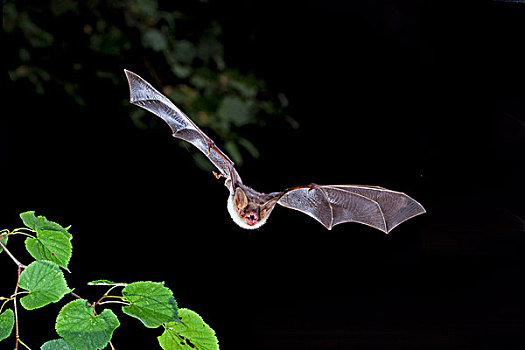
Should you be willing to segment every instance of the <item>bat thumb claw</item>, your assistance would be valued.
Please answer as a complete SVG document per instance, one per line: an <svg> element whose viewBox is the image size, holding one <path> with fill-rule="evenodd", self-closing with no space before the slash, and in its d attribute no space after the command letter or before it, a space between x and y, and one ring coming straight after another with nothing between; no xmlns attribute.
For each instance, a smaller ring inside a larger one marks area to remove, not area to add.
<svg viewBox="0 0 525 350"><path fill-rule="evenodd" d="M320 186L314 183L312 183L308 185L307 195L308 194L309 194L311 190L313 190L319 188Z"/></svg>

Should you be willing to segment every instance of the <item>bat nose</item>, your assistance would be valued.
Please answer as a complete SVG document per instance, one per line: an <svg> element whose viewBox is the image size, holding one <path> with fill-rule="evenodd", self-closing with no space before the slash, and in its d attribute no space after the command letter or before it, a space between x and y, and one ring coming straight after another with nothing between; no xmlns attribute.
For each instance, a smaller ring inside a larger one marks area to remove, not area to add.
<svg viewBox="0 0 525 350"><path fill-rule="evenodd" d="M245 216L244 219L247 224L251 226L255 225L258 221L258 216L254 213L250 213Z"/></svg>

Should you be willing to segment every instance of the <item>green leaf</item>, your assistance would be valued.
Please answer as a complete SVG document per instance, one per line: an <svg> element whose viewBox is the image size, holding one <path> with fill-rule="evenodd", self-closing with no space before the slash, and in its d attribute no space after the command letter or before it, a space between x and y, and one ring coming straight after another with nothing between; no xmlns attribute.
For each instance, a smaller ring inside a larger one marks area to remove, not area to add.
<svg viewBox="0 0 525 350"><path fill-rule="evenodd" d="M197 166L201 169L207 172L210 172L215 169L211 162L209 160L205 155L200 152L193 152L192 155Z"/></svg>
<svg viewBox="0 0 525 350"><path fill-rule="evenodd" d="M255 120L253 117L253 103L249 101L244 101L239 98L235 96L225 96L222 100L219 106L218 111L218 115L222 118L231 122L235 125L239 127L254 122Z"/></svg>
<svg viewBox="0 0 525 350"><path fill-rule="evenodd" d="M219 350L218 340L215 335L215 333L202 319L196 312L188 309L181 308L179 311L180 313L180 319L185 323L179 323L171 322L165 324L165 330L162 335L158 337L159 344L163 349L178 350L176 349L187 350L197 349L202 350Z"/></svg>
<svg viewBox="0 0 525 350"><path fill-rule="evenodd" d="M37 260L47 260L55 262L58 265L67 269L67 266L71 257L72 251L72 247L71 242L62 232L49 230L37 230L37 238L27 238L25 241L27 251Z"/></svg>
<svg viewBox="0 0 525 350"><path fill-rule="evenodd" d="M177 304L174 298L171 290L158 283L152 282L136 282L128 285L122 290L124 300L129 301L131 305L122 307L123 312L129 315L140 319L147 328L154 328L159 326L166 322L175 321L179 321Z"/></svg>
<svg viewBox="0 0 525 350"><path fill-rule="evenodd" d="M116 315L109 309L104 309L99 315L95 315L93 308L87 305L87 301L83 299L79 299L66 304L61 310L57 318L55 327L58 334L68 343L77 349L92 350L104 348L111 339L114 331L120 324Z"/></svg>
<svg viewBox="0 0 525 350"><path fill-rule="evenodd" d="M8 237L8 236L6 236L2 238L1 237L0 242L5 246L7 245ZM0 254L3 250L3 247L0 246Z"/></svg>
<svg viewBox="0 0 525 350"><path fill-rule="evenodd" d="M13 3L3 3L3 28L5 33L12 33L16 26L19 24L17 20L18 15L16 7Z"/></svg>
<svg viewBox="0 0 525 350"><path fill-rule="evenodd" d="M245 97L251 98L255 97L258 91L256 86L251 86L241 81L233 79L230 79L228 83L229 85L238 91Z"/></svg>
<svg viewBox="0 0 525 350"><path fill-rule="evenodd" d="M76 1L72 0L52 0L50 4L50 9L54 16L59 16L67 12L72 11L76 11L78 7L78 3Z"/></svg>
<svg viewBox="0 0 525 350"><path fill-rule="evenodd" d="M190 41L186 40L179 40L174 43L174 49L172 53L174 58L178 61L184 64L188 64L192 62L195 57L196 53L195 47Z"/></svg>
<svg viewBox="0 0 525 350"><path fill-rule="evenodd" d="M75 350L75 348L73 347L63 339L54 339L56 340L52 340L45 343L41 346L41 350Z"/></svg>
<svg viewBox="0 0 525 350"><path fill-rule="evenodd" d="M243 146L251 155L254 158L258 158L260 155L259 151L257 149L253 143L245 138L239 137L238 140L239 145Z"/></svg>
<svg viewBox="0 0 525 350"><path fill-rule="evenodd" d="M183 79L188 77L190 75L191 71L191 67L187 65L180 64L174 61L171 65L171 69L174 74L179 78Z"/></svg>
<svg viewBox="0 0 525 350"><path fill-rule="evenodd" d="M19 215L21 218L25 226L30 228L34 230L36 230L37 223L38 219L37 218L34 214L36 212L32 211L28 211L20 214Z"/></svg>
<svg viewBox="0 0 525 350"><path fill-rule="evenodd" d="M19 17L19 25L23 32L27 40L33 47L37 48L41 48L49 46L53 43L54 39L52 34L43 30L34 23L26 12L22 12Z"/></svg>
<svg viewBox="0 0 525 350"><path fill-rule="evenodd" d="M35 231L49 230L62 232L68 239L72 239L72 235L68 232L69 231L57 223L52 221L47 220L44 216L40 216L36 217L34 214L34 211L29 211L19 214L25 226Z"/></svg>
<svg viewBox="0 0 525 350"><path fill-rule="evenodd" d="M210 59L214 59L220 66L220 59L218 60L216 58L222 58L224 49L222 44L215 38L209 36L207 37L202 37L196 49L196 55L204 61L206 62ZM224 70L224 67L216 67L220 70Z"/></svg>
<svg viewBox="0 0 525 350"><path fill-rule="evenodd" d="M238 147L236 143L230 140L230 141L225 142L224 147L227 153L238 166L241 166L243 162L243 158Z"/></svg>
<svg viewBox="0 0 525 350"><path fill-rule="evenodd" d="M144 33L142 38L144 46L152 49L155 51L162 51L166 49L168 45L167 39L163 33L156 29L149 29Z"/></svg>
<svg viewBox="0 0 525 350"><path fill-rule="evenodd" d="M52 221L48 221L44 218L39 216L39 218L43 218L44 222L38 227L37 226L37 231L40 230L51 230L60 232L64 234L68 239L72 239L72 237L71 233L69 233L67 229L56 223Z"/></svg>
<svg viewBox="0 0 525 350"><path fill-rule="evenodd" d="M133 1L133 6L132 10L136 11L140 13L146 18L151 19L155 19L158 14L159 10L158 8L158 4L156 0L136 0L138 1Z"/></svg>
<svg viewBox="0 0 525 350"><path fill-rule="evenodd" d="M12 309L7 309L1 314L0 315L0 341L1 341L9 337L13 329L15 321L14 317L14 313Z"/></svg>
<svg viewBox="0 0 525 350"><path fill-rule="evenodd" d="M112 285L125 286L129 284L127 283L119 282L115 282L107 280L102 279L100 280L96 280L88 282L88 285L97 285L114 286Z"/></svg>
<svg viewBox="0 0 525 350"><path fill-rule="evenodd" d="M67 286L62 272L58 266L54 262L48 261L34 261L20 274L19 286L23 289L28 290L29 294L21 298L20 301L23 307L29 310L41 307L53 302L60 300L63 296L71 291Z"/></svg>

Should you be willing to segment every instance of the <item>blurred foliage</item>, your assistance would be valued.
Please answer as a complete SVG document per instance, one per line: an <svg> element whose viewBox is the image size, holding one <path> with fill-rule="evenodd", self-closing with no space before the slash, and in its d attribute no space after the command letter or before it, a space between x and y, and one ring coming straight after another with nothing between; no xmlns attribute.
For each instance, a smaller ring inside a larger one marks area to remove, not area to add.
<svg viewBox="0 0 525 350"><path fill-rule="evenodd" d="M112 86L112 91L127 91L123 68L135 71L168 96L198 124L212 130L223 140L226 150L237 164L241 164L243 153L256 157L259 153L251 141L240 136L239 129L249 125L261 126L269 116L280 116L295 128L297 123L285 113L288 99L282 94L269 91L264 81L250 74L241 73L238 69L228 66L224 59L224 47L220 40L222 29L220 21L214 18L207 2L177 2L178 9L163 8L156 0L89 1L61 0L40 1L29 4L24 1L7 1L3 0L3 29L12 62L8 66L9 77L14 84L26 84L38 94L63 93L77 105L88 105L96 96L86 84ZM122 100L137 127L148 128L158 123L157 119ZM201 154L194 154L199 166L209 169L210 165Z"/></svg>

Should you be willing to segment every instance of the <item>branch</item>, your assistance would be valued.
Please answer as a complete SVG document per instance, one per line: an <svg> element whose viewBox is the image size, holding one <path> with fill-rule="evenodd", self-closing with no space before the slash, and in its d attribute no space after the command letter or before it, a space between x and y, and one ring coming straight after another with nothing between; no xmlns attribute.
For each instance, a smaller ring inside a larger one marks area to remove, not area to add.
<svg viewBox="0 0 525 350"><path fill-rule="evenodd" d="M6 247L1 241L0 243L0 247L2 247L7 254L19 268L26 268L27 266L19 262L14 256Z"/></svg>
<svg viewBox="0 0 525 350"><path fill-rule="evenodd" d="M26 344L25 344L20 340L19 327L18 313L17 302L17 296L20 278L21 272L23 268L24 270L27 266L18 261L12 253L7 249L6 245L0 242L0 246L13 261L17 265L18 269L18 274L17 281L13 295L13 300L15 319L15 329L16 339L15 350L18 349L18 345L19 343L28 348Z"/></svg>
<svg viewBox="0 0 525 350"><path fill-rule="evenodd" d="M19 286L20 277L22 268L22 264L19 263L15 258L10 255L15 262L15 263L18 262L18 274L17 281L13 295L14 295L13 299L14 303L15 325L16 342L15 346L15 350L19 349L18 348L18 345L20 341L19 326L18 314L17 303L17 294ZM22 344L25 346L24 342ZM7 249L6 252L8 252ZM5 245L4 248L5 250Z"/></svg>

